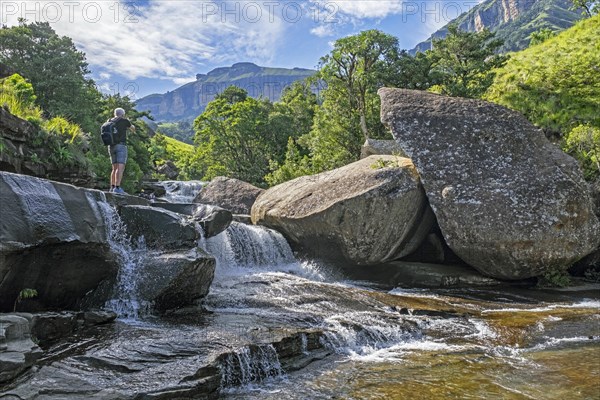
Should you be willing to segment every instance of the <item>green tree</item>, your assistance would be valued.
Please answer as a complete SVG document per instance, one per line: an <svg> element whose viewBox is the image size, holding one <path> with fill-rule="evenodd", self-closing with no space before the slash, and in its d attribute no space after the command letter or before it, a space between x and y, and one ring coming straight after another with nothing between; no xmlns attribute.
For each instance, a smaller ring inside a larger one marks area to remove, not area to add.
<svg viewBox="0 0 600 400"><path fill-rule="evenodd" d="M376 91L383 86L395 86L404 79L399 68L402 57L398 47L397 38L377 30L370 30L335 41L332 52L321 58L319 71L312 83L321 83L324 88L320 93L321 106L315 108L311 131L302 135L296 140L288 142L286 162L280 167L284 169L278 174L274 171L269 183L278 182L285 178L294 177L307 172L316 173L345 165L358 159L360 155L360 147L367 137L382 138L389 137L389 133L380 122L380 101Z"/></svg>
<svg viewBox="0 0 600 400"><path fill-rule="evenodd" d="M288 132L288 139L286 148L281 150L286 152L284 157L276 157L270 161L269 167L272 172L265 176L265 181L270 185L278 184L299 176L310 174L311 166L307 148L298 145L297 140L302 137L308 135L312 127L315 114L318 108L316 95L312 92L310 82L296 82L284 90L280 101L274 104L274 108L269 117L271 122L276 123L282 131ZM284 162L278 162L281 158Z"/></svg>
<svg viewBox="0 0 600 400"><path fill-rule="evenodd" d="M571 10L582 10L583 15L590 17L599 13L600 11L600 4L595 0L571 0L572 3Z"/></svg>
<svg viewBox="0 0 600 400"><path fill-rule="evenodd" d="M413 57L405 51L402 51L396 63L396 72L392 77L391 86L408 89L425 90L429 88L437 83L435 74L432 72L434 62L433 58L428 55L428 52L419 52Z"/></svg>
<svg viewBox="0 0 600 400"><path fill-rule="evenodd" d="M245 101L248 97L248 93L243 89L233 85L228 87L222 92L215 97L215 100L219 100L221 99L226 101L227 103L232 104Z"/></svg>
<svg viewBox="0 0 600 400"><path fill-rule="evenodd" d="M548 28L544 28L534 32L530 35L530 46L536 45L542 43L556 35L556 32Z"/></svg>
<svg viewBox="0 0 600 400"><path fill-rule="evenodd" d="M237 87L225 91L208 104L205 110L195 121L197 151L196 160L203 164L204 175L205 179L211 179L218 175L225 175L233 177L261 186L265 184L264 177L269 171L269 161L281 161L284 154L291 122L289 118L284 121L278 116L274 118L274 105L265 99L259 100L249 97ZM235 92L234 96L228 95Z"/></svg>
<svg viewBox="0 0 600 400"><path fill-rule="evenodd" d="M339 39L335 43L332 51L321 59L318 77L328 85L323 96L331 98L344 98L352 113L356 115L364 139L379 136L385 131L378 118L379 102L376 93L378 88L395 81L396 69L400 52L397 38L377 30L368 30L355 35Z"/></svg>
<svg viewBox="0 0 600 400"><path fill-rule="evenodd" d="M84 52L78 51L70 38L57 35L48 23L36 23L27 24L25 20L21 19L19 25L11 27L3 26L0 30L0 61L16 71L30 82L35 88L37 96L37 104L46 112L48 117L61 116L80 125L86 130L90 130L95 127L94 122L97 114L100 95L95 86L94 81L85 77L89 72Z"/></svg>
<svg viewBox="0 0 600 400"><path fill-rule="evenodd" d="M495 53L502 44L502 40L494 39L494 34L486 29L480 32L471 32L461 31L455 24L448 27L449 33L444 39L433 39L433 49L427 52L432 61L432 74L438 84L431 90L451 96L477 98L481 96L493 82L494 76L493 68L498 68L506 62L507 57Z"/></svg>

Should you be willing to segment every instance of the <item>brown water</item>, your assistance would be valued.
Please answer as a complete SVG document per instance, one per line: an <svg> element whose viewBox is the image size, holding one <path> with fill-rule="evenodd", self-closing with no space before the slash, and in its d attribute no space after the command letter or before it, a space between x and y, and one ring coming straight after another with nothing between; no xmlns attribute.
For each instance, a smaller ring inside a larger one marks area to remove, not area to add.
<svg viewBox="0 0 600 400"><path fill-rule="evenodd" d="M348 350L332 359L322 361L282 380L230 390L225 397L239 399L261 398L268 399L496 399L600 399L600 313L597 289L575 292L506 289L502 291L444 291L396 290L389 292L365 290L367 294L395 308L407 308L411 319L422 319L423 337L367 351ZM426 321L424 309L433 315L450 312L445 318Z"/></svg>

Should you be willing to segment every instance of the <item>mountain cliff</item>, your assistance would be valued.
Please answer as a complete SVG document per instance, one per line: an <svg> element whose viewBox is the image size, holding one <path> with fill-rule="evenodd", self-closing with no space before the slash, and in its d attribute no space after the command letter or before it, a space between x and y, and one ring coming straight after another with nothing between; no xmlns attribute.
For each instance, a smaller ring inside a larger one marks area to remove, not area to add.
<svg viewBox="0 0 600 400"><path fill-rule="evenodd" d="M554 31L562 30L570 27L582 17L581 12L568 10L572 3L568 0L487 0L464 13L434 33L425 41L420 43L410 51L412 54L431 49L431 38L444 38L448 32L448 26L451 22L457 24L461 30L472 31L480 31L486 28L495 33L497 37L505 41L501 51L505 52L522 50L528 46L531 33L547 27Z"/></svg>
<svg viewBox="0 0 600 400"><path fill-rule="evenodd" d="M221 92L230 85L234 85L243 88L253 97L264 97L276 102L280 97L283 89L298 80L302 80L314 74L315 70L296 68L291 69L262 67L251 63L237 63L229 67L217 68L205 74L197 74L195 82L191 82L164 94L153 94L140 99L136 104L136 108L141 111L149 110L157 121L173 121L193 118L200 114L209 102L214 99L215 95Z"/></svg>

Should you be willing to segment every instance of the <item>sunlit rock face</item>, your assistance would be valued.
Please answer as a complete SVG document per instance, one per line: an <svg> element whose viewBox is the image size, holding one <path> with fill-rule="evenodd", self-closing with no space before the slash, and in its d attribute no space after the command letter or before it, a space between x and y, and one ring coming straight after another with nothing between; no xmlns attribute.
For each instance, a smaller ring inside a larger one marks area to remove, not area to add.
<svg viewBox="0 0 600 400"><path fill-rule="evenodd" d="M252 208L252 222L279 230L295 245L318 257L361 265L371 265L400 258L413 252L421 243L433 224L434 220L413 164L409 159L387 155L374 155L343 167L316 175L300 177L269 189L258 197Z"/></svg>
<svg viewBox="0 0 600 400"><path fill-rule="evenodd" d="M565 269L594 250L600 240L600 225L594 211L589 191L575 160L550 143L539 130L518 113L497 105L477 100L447 97L420 91L384 88L379 91L382 101L381 117L405 152L414 162L445 239L452 250L464 260L486 275L502 279L519 279L542 275L550 270Z"/></svg>

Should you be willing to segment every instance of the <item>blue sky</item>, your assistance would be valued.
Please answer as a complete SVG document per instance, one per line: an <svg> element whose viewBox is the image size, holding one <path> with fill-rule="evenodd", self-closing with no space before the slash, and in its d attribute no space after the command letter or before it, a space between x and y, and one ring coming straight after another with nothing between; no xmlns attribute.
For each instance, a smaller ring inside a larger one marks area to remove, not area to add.
<svg viewBox="0 0 600 400"><path fill-rule="evenodd" d="M130 94L134 99L153 93L162 93L194 80L197 73L205 73L217 67L229 66L237 62L253 62L262 66L315 68L321 56L327 54L336 39L368 29L376 28L398 37L401 47L410 49L453 18L477 4L477 0L469 1L431 0L426 1L376 0L304 0L294 1L284 0L238 1L170 0L118 1L114 0L78 1L17 1L1 0L0 5L0 23L8 25L16 24L17 18L49 22L59 34L71 37L79 49L85 52L95 80L103 91Z"/></svg>

